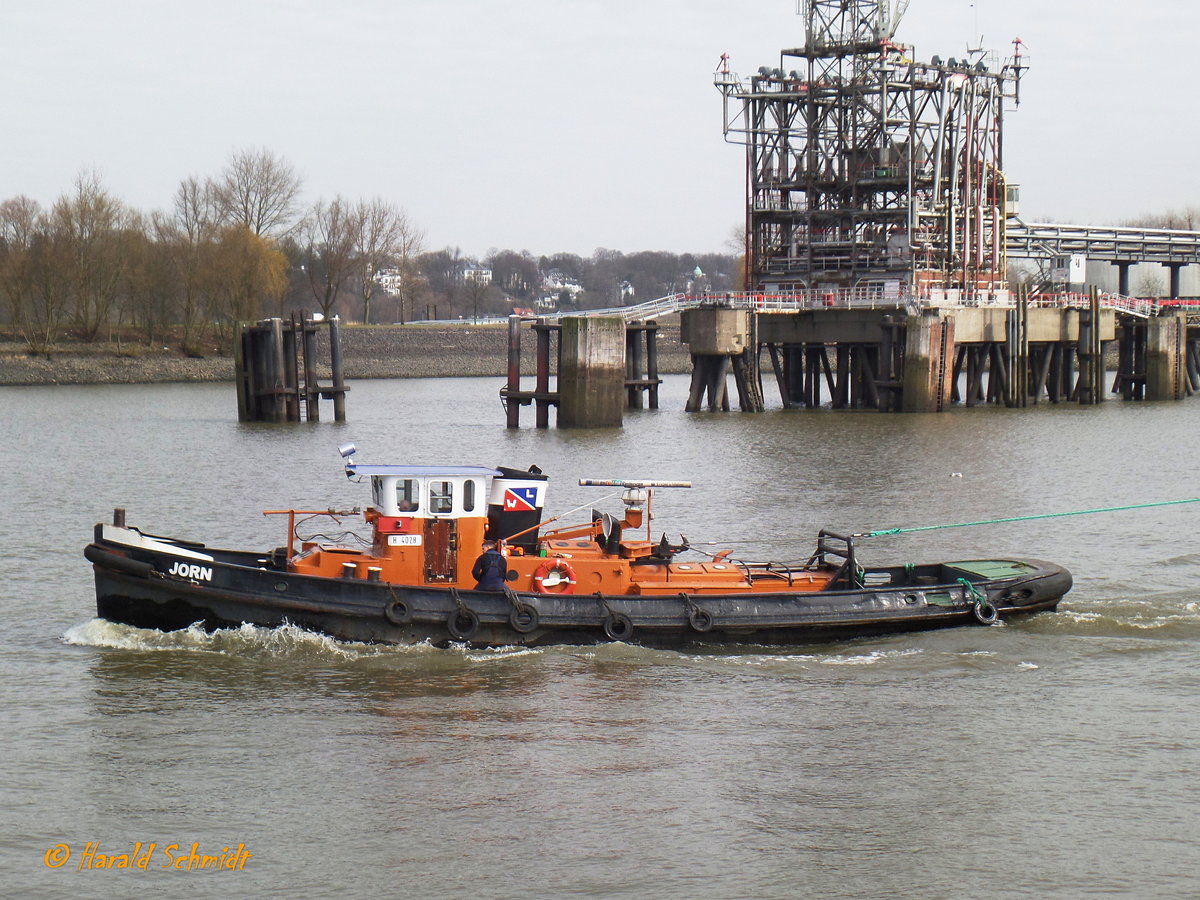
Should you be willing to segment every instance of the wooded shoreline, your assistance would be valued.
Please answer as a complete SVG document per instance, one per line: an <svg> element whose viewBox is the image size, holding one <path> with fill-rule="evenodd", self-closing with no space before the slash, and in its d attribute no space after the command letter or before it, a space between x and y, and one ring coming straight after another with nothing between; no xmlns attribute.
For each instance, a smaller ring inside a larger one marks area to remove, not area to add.
<svg viewBox="0 0 1200 900"><path fill-rule="evenodd" d="M0 341L0 385L129 384L234 381L233 356L219 354L214 347L210 356L192 357L169 345L149 346L128 341L83 343L64 340L53 346L49 353L33 355L19 339L7 334ZM375 378L505 376L507 368L507 327L503 324L344 326L341 332L346 379ZM690 357L680 341L678 323L661 325L658 339L660 374L690 372ZM532 375L534 342L530 339L523 341L523 371ZM318 356L327 361L329 352L322 344ZM328 378L328 371L318 365L319 374Z"/></svg>

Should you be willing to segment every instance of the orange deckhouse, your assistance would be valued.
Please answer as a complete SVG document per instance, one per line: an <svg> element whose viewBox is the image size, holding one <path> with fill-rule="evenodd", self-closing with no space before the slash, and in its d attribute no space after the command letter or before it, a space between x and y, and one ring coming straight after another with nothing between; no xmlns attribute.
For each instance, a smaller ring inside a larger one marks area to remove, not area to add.
<svg viewBox="0 0 1200 900"><path fill-rule="evenodd" d="M548 478L535 467L526 472L504 467L361 465L352 462L352 450L346 450L348 478L370 481L372 502L363 515L374 528L370 550L306 542L290 560L289 569L299 574L366 578L397 585L423 585L469 589L476 584L471 572L484 540L496 540L508 563L508 586L515 591L547 594L598 593L609 595L720 594L744 592L819 591L828 586L836 571L829 565L789 570L731 562L727 550L706 560L676 561L675 556L689 547L651 539L648 510L655 487L691 487L685 482L619 480L579 481L586 485L624 488L622 519L598 513L586 524L540 532Z"/></svg>

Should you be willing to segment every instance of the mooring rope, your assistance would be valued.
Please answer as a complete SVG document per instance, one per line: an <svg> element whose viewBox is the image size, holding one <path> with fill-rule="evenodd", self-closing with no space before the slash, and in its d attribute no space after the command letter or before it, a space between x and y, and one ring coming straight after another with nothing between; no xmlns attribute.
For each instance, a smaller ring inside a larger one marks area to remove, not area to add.
<svg viewBox="0 0 1200 900"><path fill-rule="evenodd" d="M978 603L983 602L987 602L987 596L976 587L969 579L963 578L958 578L956 582L964 588L964 596L969 598L973 602Z"/></svg>
<svg viewBox="0 0 1200 900"><path fill-rule="evenodd" d="M960 523L931 525L903 528L892 528L852 534L856 538L865 538L955 528L1064 517L1186 504L1200 502L1200 498L1185 499L1164 501L1054 513L1048 513L1000 518Z"/></svg>

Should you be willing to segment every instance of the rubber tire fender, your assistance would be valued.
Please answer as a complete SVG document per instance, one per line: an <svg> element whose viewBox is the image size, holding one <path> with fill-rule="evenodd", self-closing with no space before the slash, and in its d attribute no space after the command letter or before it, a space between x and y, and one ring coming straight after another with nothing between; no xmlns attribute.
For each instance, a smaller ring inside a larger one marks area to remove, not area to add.
<svg viewBox="0 0 1200 900"><path fill-rule="evenodd" d="M384 611L385 618L392 624L396 626L406 626L412 623L413 617L412 611L407 602L397 597L393 597L386 605Z"/></svg>
<svg viewBox="0 0 1200 900"><path fill-rule="evenodd" d="M513 630L521 634L528 634L535 630L539 627L539 617L537 609L530 605L523 603L519 606L515 606L509 613L509 622Z"/></svg>
<svg viewBox="0 0 1200 900"><path fill-rule="evenodd" d="M628 616L618 612L610 612L603 622L604 635L613 641L626 641L633 635L633 625Z"/></svg>
<svg viewBox="0 0 1200 900"><path fill-rule="evenodd" d="M990 626L996 623L999 619L999 612L996 606L990 600L984 599L975 602L973 606L973 613L975 617L981 624Z"/></svg>
<svg viewBox="0 0 1200 900"><path fill-rule="evenodd" d="M711 631L715 623L714 615L708 610L697 606L692 606L688 612L688 621L690 626L697 632L704 633Z"/></svg>
<svg viewBox="0 0 1200 900"><path fill-rule="evenodd" d="M473 610L462 608L454 611L448 616L446 622L447 628L453 638L460 640L469 640L477 631L480 625L478 616Z"/></svg>

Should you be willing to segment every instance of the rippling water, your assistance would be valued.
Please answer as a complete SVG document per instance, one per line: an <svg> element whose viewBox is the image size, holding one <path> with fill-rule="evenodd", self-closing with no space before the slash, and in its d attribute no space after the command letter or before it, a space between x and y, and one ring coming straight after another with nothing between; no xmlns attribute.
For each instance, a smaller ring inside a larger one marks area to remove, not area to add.
<svg viewBox="0 0 1200 900"><path fill-rule="evenodd" d="M693 478L697 488L656 495L657 528L699 540L735 541L746 557L803 557L820 526L854 530L936 524L1200 497L1200 473L1190 464L1200 402L951 412L940 416L768 411L765 415L682 414L686 380L669 379L662 411L629 414L624 430L507 432L492 379L356 382L349 400L350 425L238 425L229 385L0 389L5 506L12 549L3 559L4 624L0 666L5 728L0 843L4 893L25 897L148 895L503 897L969 897L1086 896L1194 897L1200 893L1197 706L1200 633L1200 503L885 537L865 544L863 556L889 562L1006 552L1052 559L1073 569L1077 585L1057 612L1003 625L789 649L735 648L681 654L622 645L534 650L395 648L340 643L292 629L156 634L96 621L89 567L80 554L94 523L124 505L134 526L230 546L278 546L285 526L261 509L360 505L366 499L342 476L335 445L354 439L363 462L537 463L551 475L550 513L595 500L577 477ZM205 854L243 846L251 855L239 871L162 869L168 844ZM86 853L128 854L137 841L157 846L146 871L78 868Z"/></svg>

